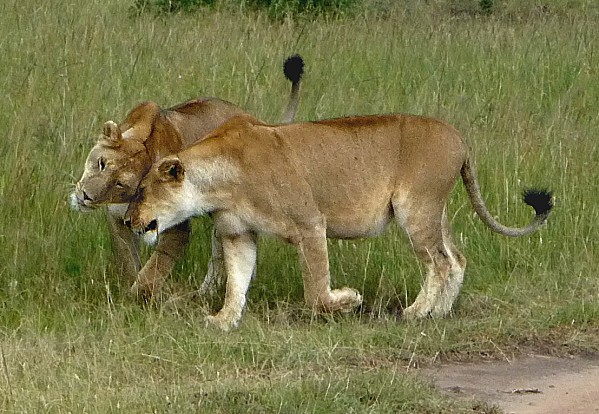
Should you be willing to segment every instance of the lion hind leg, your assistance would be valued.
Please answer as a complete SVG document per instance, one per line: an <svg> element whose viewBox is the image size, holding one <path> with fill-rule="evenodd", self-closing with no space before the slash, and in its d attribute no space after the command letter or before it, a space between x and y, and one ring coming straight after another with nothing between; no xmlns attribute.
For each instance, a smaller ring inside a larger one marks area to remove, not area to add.
<svg viewBox="0 0 599 414"><path fill-rule="evenodd" d="M426 207L434 204L423 202L410 204L417 207L410 209L408 204L397 201L393 204L397 220L404 229L408 236L416 254L426 268L426 275L420 291L413 304L404 310L404 317L412 319L430 316L439 317L447 315L451 310L454 301L458 294L463 278L465 260L450 240L448 232L445 208Z"/></svg>
<svg viewBox="0 0 599 414"><path fill-rule="evenodd" d="M447 217L446 207L443 212L442 221L443 243L450 265L449 277L442 300L438 302L433 313L442 315L449 313L460 291L463 282L466 264L466 259L461 252L457 249L452 240L450 233L450 228Z"/></svg>
<svg viewBox="0 0 599 414"><path fill-rule="evenodd" d="M330 278L327 243L325 229L320 229L314 234L306 234L302 236L297 246L302 270L304 289L304 295L306 303L316 312L350 312L362 303L362 297L357 290L347 287L332 290L330 286Z"/></svg>
<svg viewBox="0 0 599 414"><path fill-rule="evenodd" d="M444 288L445 284L441 280L439 267L435 264L432 258L427 265L427 273L422 287L413 304L405 309L403 315L407 319L413 319L422 318L430 316L443 316L438 314L444 307Z"/></svg>

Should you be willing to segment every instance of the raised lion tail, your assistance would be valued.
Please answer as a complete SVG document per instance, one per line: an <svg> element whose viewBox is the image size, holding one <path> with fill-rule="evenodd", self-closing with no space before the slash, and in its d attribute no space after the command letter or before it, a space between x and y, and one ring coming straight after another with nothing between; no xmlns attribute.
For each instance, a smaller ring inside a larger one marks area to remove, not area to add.
<svg viewBox="0 0 599 414"><path fill-rule="evenodd" d="M304 63L303 59L299 54L295 54L286 59L283 65L283 71L285 76L292 84L291 92L288 103L282 118L282 123L289 123L294 121L297 111L299 100L299 95L302 77L304 70Z"/></svg>
<svg viewBox="0 0 599 414"><path fill-rule="evenodd" d="M494 231L503 235L513 237L518 237L530 234L538 230L546 221L553 207L553 202L552 193L546 190L530 189L523 192L523 201L535 210L536 215L528 225L522 228L508 227L501 224L490 214L482 197L474 166L471 163L467 158L461 169L461 175L470 200L475 211L484 223Z"/></svg>

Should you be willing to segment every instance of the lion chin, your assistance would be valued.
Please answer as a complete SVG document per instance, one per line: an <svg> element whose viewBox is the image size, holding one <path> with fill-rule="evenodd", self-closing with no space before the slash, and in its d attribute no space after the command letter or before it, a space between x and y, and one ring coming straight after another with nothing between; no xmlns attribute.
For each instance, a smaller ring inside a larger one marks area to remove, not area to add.
<svg viewBox="0 0 599 414"><path fill-rule="evenodd" d="M158 240L158 233L155 229L154 231L149 231L144 233L143 236L143 242L149 245L152 246L156 244Z"/></svg>

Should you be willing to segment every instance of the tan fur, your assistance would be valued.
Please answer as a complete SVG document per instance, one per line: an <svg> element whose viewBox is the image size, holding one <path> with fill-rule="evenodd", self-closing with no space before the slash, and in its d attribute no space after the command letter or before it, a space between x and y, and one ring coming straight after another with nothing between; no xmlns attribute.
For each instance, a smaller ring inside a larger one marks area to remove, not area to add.
<svg viewBox="0 0 599 414"><path fill-rule="evenodd" d="M138 237L123 223L124 213L143 176L154 162L165 156L179 151L202 138L231 118L246 112L228 102L215 98L201 98L184 103L168 109L161 109L155 102L145 102L132 109L120 126L111 121L105 123L103 133L87 157L84 172L70 197L72 208L81 211L87 211L108 205L109 224L115 259L123 274L135 282L132 288L133 293L147 299L155 294L188 243L190 227L188 221L163 232L151 257L141 270ZM213 245L213 259L201 292L210 291L224 273L220 241L214 240ZM292 90L285 116L294 117L296 113L300 78L292 82Z"/></svg>
<svg viewBox="0 0 599 414"><path fill-rule="evenodd" d="M306 303L317 311L348 311L361 303L361 296L352 288L331 290L326 238L360 238L379 234L394 217L407 234L416 254L427 270L427 275L416 301L403 312L406 317L443 316L449 312L462 284L466 260L451 241L446 209L446 201L460 174L472 178L466 145L455 129L437 119L406 115L380 116L356 117L279 126L265 125L249 117L238 117L219 128L203 141L154 165L142 182L136 201L130 204L129 213L135 230L147 234L158 233L192 216L211 213L217 233L222 236L227 274L227 293L222 310L209 320L225 330L235 326L240 319L249 280L249 273L255 264L255 234L261 233L273 234L297 246L302 270ZM467 189L473 202L482 198L469 181ZM528 227L532 231L539 227L540 221Z"/></svg>

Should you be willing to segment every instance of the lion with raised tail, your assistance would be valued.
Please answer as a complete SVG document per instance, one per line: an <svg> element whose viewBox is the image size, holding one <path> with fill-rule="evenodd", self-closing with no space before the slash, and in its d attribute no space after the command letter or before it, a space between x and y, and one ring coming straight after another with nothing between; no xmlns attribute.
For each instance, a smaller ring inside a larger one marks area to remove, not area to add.
<svg viewBox="0 0 599 414"><path fill-rule="evenodd" d="M118 265L124 275L134 281L132 292L146 299L155 294L188 243L190 228L189 221L184 221L164 232L148 262L141 268L138 236L123 222L124 215L142 178L154 162L166 156L177 152L199 140L234 116L245 114L243 110L228 102L215 98L200 98L163 110L155 102L145 102L135 107L120 125L110 121L105 123L103 133L87 157L83 174L70 197L72 207L76 210L87 211L106 206L114 255ZM283 116L283 122L292 122L296 114L304 63L298 54L285 60L284 73L292 85L289 102ZM213 238L213 252L207 276L202 287L202 292L209 290L222 271L222 249L218 240Z"/></svg>
<svg viewBox="0 0 599 414"><path fill-rule="evenodd" d="M414 303L404 310L406 318L439 317L449 313L462 285L466 260L451 240L446 204L457 178L461 176L474 209L484 223L494 231L507 236L523 236L538 230L546 220L552 208L551 192L534 190L525 192L524 201L536 210L532 223L522 228L505 227L495 220L484 203L467 147L458 132L445 122L427 117L397 114L393 115L353 117L277 126L266 125L249 116L239 116L223 125L202 141L154 164L141 183L134 201L130 205L128 215L135 230L149 240L194 216L210 214L222 242L227 278L225 302L221 310L209 321L226 330L237 325L240 319L256 258L256 234L263 233L275 235L297 247L303 276L304 294L308 306L319 312L350 311L361 303L361 295L352 288L331 289L326 238L360 238L377 235L394 219L406 232L416 254L427 270L426 278Z"/></svg>

